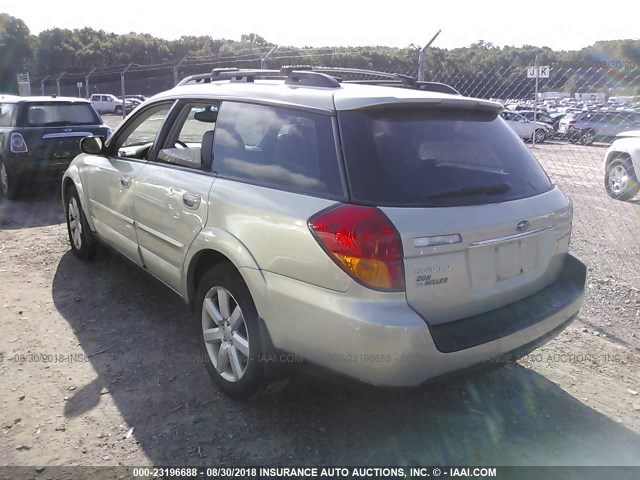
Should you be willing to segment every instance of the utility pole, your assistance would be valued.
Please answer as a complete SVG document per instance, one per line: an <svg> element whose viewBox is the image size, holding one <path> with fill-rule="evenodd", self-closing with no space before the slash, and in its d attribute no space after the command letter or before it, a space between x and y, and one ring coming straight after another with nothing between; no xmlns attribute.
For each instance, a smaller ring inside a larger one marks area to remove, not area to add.
<svg viewBox="0 0 640 480"><path fill-rule="evenodd" d="M174 86L176 86L179 82L178 75L179 77L179 69L182 64L188 59L188 55L187 55L178 62L173 68Z"/></svg>
<svg viewBox="0 0 640 480"><path fill-rule="evenodd" d="M535 86L534 109L534 115L533 119L534 123L534 130L532 142L532 147L536 148L535 147L536 143L536 126L535 122L537 121L537 116L538 96L539 74L539 63L538 56L537 54L534 61L535 71Z"/></svg>
<svg viewBox="0 0 640 480"><path fill-rule="evenodd" d="M126 104L125 95L126 97L125 90L125 74L133 65L131 62L121 73L121 83L122 105L122 118L124 119L126 116Z"/></svg>
<svg viewBox="0 0 640 480"><path fill-rule="evenodd" d="M427 62L427 50L439 35L442 32L439 30L432 38L421 50L419 54L418 77L418 81L425 81Z"/></svg>
<svg viewBox="0 0 640 480"><path fill-rule="evenodd" d="M63 72L56 78L57 90L57 95L60 96L61 96L61 92L60 81L66 73L67 72Z"/></svg>
<svg viewBox="0 0 640 480"><path fill-rule="evenodd" d="M90 97L89 79L94 72L95 72L96 68L93 68L85 77L85 86L86 96L88 100Z"/></svg>

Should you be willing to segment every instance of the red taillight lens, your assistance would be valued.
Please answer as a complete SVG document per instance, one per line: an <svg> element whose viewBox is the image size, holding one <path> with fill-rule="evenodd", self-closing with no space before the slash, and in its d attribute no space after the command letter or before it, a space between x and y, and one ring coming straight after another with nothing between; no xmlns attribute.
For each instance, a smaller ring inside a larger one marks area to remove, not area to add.
<svg viewBox="0 0 640 480"><path fill-rule="evenodd" d="M17 133L12 133L10 137L10 146L11 152L16 153L27 153L28 149L25 141L21 134Z"/></svg>
<svg viewBox="0 0 640 480"><path fill-rule="evenodd" d="M378 208L347 205L340 206L323 211L311 218L308 224L319 243L336 263L346 272L365 286L376 289L392 291L400 291L405 289L402 245L398 232L388 218Z"/></svg>
<svg viewBox="0 0 640 480"><path fill-rule="evenodd" d="M577 123L577 121L575 120L570 120L568 123L571 125L573 125Z"/></svg>

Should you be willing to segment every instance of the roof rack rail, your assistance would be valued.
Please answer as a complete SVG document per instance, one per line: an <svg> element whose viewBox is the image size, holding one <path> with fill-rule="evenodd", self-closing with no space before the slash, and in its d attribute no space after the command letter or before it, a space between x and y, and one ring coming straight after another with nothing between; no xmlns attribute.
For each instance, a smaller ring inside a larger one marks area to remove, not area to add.
<svg viewBox="0 0 640 480"><path fill-rule="evenodd" d="M253 82L256 78L265 79L284 79L286 85L312 86L330 88L338 88L341 82L349 83L396 86L421 90L460 95L456 89L446 84L437 82L421 82L410 76L401 74L362 69L337 67L314 67L307 65L300 65L296 66L284 66L279 70L244 69L232 68L214 68L210 73L193 75L183 79L177 86L198 83L209 83L223 80ZM331 73L374 76L382 77L377 80L344 80Z"/></svg>
<svg viewBox="0 0 640 480"><path fill-rule="evenodd" d="M369 84L376 85L401 86L422 90L460 95L459 91L447 84L436 82L431 82L419 81L412 76L395 73L384 72L372 70L336 67L316 67L313 71L320 71L366 75L371 76L380 76L388 80L344 80L344 83Z"/></svg>
<svg viewBox="0 0 640 480"><path fill-rule="evenodd" d="M257 78L264 79L285 79L285 84L335 88L339 88L339 82L334 78L325 74L311 71L309 66L291 66L276 70L246 69L244 70L236 68L218 68L214 69L208 74L203 74L193 75L185 78L177 85L180 86L197 83L209 83L224 80L252 82Z"/></svg>

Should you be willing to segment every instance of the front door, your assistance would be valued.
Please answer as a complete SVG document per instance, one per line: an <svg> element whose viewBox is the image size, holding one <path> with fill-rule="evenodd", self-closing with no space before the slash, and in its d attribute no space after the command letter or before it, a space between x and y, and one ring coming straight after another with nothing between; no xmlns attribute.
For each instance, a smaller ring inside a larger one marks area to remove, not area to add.
<svg viewBox="0 0 640 480"><path fill-rule="evenodd" d="M134 200L135 180L146 162L148 154L162 125L168 114L171 104L162 104L147 108L129 122L127 128L120 130L106 148L107 156L89 156L85 162L87 176L86 183L90 200L89 211L98 234L103 240L136 263L142 265L134 225Z"/></svg>

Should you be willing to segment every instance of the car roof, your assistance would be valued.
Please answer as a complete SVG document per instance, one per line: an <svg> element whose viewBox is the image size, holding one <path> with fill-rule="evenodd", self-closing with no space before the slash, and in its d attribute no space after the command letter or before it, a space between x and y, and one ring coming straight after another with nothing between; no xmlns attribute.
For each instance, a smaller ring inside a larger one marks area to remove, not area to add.
<svg viewBox="0 0 640 480"><path fill-rule="evenodd" d="M260 101L327 111L356 109L392 103L425 103L448 106L483 107L498 111L502 109L502 105L488 100L465 97L459 95L380 85L365 85L343 82L336 88L309 86L290 85L278 80L257 80L252 82L234 81L215 81L210 83L182 85L154 96L152 100L180 98L207 98L232 99L242 101Z"/></svg>
<svg viewBox="0 0 640 480"><path fill-rule="evenodd" d="M44 96L26 96L4 95L0 95L0 102L15 103L42 102L50 102L73 103L89 103L89 101L85 99L77 97Z"/></svg>

